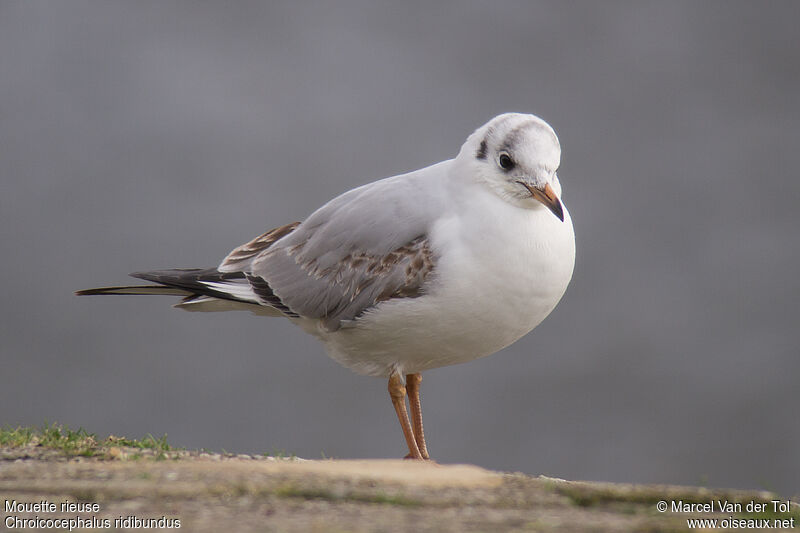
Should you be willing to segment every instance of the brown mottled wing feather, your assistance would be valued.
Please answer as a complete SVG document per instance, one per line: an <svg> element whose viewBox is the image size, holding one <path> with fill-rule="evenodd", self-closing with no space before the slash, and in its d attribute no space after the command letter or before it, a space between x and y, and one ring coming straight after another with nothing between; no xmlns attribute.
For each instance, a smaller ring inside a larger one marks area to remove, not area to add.
<svg viewBox="0 0 800 533"><path fill-rule="evenodd" d="M352 250L334 263L328 261L327 266L322 266L318 257L311 258L303 253L316 232L309 231L306 238L290 246L271 250L273 244L296 229L301 223L295 222L271 230L236 248L223 261L217 271L227 273L242 272L254 293L266 304L274 307L289 316L323 319L328 329L339 329L341 322L355 318L375 304L395 298L414 298L421 295L425 280L434 267L434 258L426 236L418 236L407 243L383 254ZM308 284L314 285L314 295L308 300L308 287L304 287L302 300L285 288L280 296L273 291L273 280L281 281L281 276L271 276L261 273L263 266L278 263L288 258L293 275ZM297 311L285 302L302 302Z"/></svg>
<svg viewBox="0 0 800 533"><path fill-rule="evenodd" d="M433 271L434 263L433 256L428 241L423 237L419 237L410 243L397 249L379 260L375 257L367 268L368 273L372 267L373 272L387 271L394 268L402 268L405 274L405 278L400 284L386 285L376 298L377 302L385 301L394 298L415 298L421 295L423 285L429 273ZM376 283L374 276L369 282Z"/></svg>
<svg viewBox="0 0 800 533"><path fill-rule="evenodd" d="M301 222L294 222L289 224L275 228L232 250L225 258L220 265L218 269L225 272L240 271L246 270L251 260L260 253L268 248L276 241L292 232Z"/></svg>
<svg viewBox="0 0 800 533"><path fill-rule="evenodd" d="M336 330L345 322L356 318L378 303L397 298L414 298L423 294L425 282L435 266L435 259L426 236L422 235L382 255L352 250L334 264L322 267L318 260L304 257L302 253L307 243L301 242L289 248L268 249L253 262L253 272L261 272L280 301L294 312L304 317L321 319L328 330Z"/></svg>

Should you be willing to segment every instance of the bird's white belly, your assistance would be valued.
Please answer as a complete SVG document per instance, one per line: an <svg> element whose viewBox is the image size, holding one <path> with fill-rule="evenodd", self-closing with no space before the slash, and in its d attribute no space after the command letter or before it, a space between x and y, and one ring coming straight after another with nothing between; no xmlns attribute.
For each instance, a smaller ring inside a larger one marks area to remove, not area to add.
<svg viewBox="0 0 800 533"><path fill-rule="evenodd" d="M471 231L469 240L449 247L438 263L429 284L429 292L417 298L400 298L383 302L358 319L354 326L330 333L315 331L325 344L330 356L358 373L386 377L393 372L412 373L472 360L495 352L519 339L534 328L551 312L562 296L571 278L574 261L574 236L568 212L563 223L545 210L536 210L534 216L524 210L517 210L520 219L509 225L508 213L504 213L504 227L493 227L490 218L482 228L444 228L452 245L452 231ZM474 239L481 235L480 256L475 253Z"/></svg>

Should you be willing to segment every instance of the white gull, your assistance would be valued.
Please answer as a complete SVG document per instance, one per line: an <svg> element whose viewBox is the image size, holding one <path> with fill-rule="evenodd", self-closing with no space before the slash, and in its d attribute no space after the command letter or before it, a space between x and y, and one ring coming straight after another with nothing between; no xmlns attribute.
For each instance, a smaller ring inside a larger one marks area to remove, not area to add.
<svg viewBox="0 0 800 533"><path fill-rule="evenodd" d="M160 270L131 274L157 285L113 287L84 290L77 294L171 294L185 297L176 307L192 311L249 310L261 315L285 317L322 341L331 357L357 373L389 378L389 391L412 458L429 459L423 431L419 388L422 371L475 359L499 351L535 328L558 304L572 276L575 254L572 220L561 199L561 186L556 173L560 163L560 147L556 134L546 122L532 115L507 113L496 117L470 135L455 158L406 174L375 181L342 194L312 213L306 220L276 228L233 250L217 268ZM406 410L405 396L409 397L411 421Z"/></svg>

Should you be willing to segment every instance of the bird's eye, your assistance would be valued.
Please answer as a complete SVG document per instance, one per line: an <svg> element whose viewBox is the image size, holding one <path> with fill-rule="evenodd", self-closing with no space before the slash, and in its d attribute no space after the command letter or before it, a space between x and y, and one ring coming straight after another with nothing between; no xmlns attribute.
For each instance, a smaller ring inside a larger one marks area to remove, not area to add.
<svg viewBox="0 0 800 533"><path fill-rule="evenodd" d="M507 153L504 152L499 155L498 162L501 168L507 171L513 169L515 165L515 163Z"/></svg>

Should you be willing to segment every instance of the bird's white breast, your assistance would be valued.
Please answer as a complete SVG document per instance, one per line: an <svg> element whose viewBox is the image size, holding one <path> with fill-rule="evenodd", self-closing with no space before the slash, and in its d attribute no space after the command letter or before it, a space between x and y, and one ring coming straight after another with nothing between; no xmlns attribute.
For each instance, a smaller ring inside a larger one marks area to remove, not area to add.
<svg viewBox="0 0 800 533"><path fill-rule="evenodd" d="M380 304L360 318L354 327L321 336L331 356L343 365L363 374L387 376L393 371L410 373L467 361L493 353L514 342L538 325L552 310L561 298L572 276L575 253L572 223L566 208L564 223L542 206L526 209L511 205L489 192L481 191L468 203L441 217L431 232L431 244L438 254L436 267L423 296L390 300Z"/></svg>

